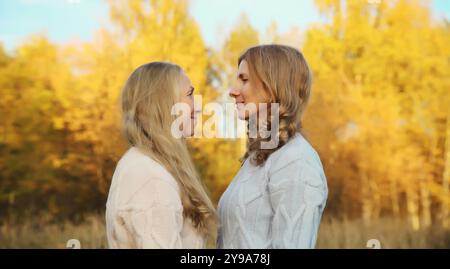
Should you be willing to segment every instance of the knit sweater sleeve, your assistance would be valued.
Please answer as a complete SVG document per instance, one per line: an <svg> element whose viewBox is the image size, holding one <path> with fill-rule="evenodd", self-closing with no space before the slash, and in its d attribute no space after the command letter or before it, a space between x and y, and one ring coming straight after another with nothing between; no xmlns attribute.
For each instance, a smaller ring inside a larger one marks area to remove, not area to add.
<svg viewBox="0 0 450 269"><path fill-rule="evenodd" d="M320 170L304 161L298 159L274 167L269 173L269 181L268 188L270 195L270 202L274 212L274 216L271 223L272 239L272 248L314 248L323 209L326 200L327 192Z"/></svg>
<svg viewBox="0 0 450 269"><path fill-rule="evenodd" d="M147 180L145 184L133 195L123 213L128 215L123 218L135 242L137 248L161 248L165 249L172 248L183 248L182 244L181 233L183 225L183 221L181 200L178 191L172 183L162 179L153 178Z"/></svg>

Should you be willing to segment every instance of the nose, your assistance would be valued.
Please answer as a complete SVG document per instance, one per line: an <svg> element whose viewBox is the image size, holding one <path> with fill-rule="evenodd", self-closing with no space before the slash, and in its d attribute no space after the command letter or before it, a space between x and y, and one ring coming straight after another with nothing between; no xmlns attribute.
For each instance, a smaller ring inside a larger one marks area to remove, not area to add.
<svg viewBox="0 0 450 269"><path fill-rule="evenodd" d="M235 98L240 95L240 91L233 87L231 88L230 88L229 92L229 96Z"/></svg>

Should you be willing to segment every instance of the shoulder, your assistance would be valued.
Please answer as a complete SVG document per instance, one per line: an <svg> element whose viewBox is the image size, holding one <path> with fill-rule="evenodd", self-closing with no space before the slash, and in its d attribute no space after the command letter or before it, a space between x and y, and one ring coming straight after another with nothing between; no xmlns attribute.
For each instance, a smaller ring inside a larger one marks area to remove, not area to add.
<svg viewBox="0 0 450 269"><path fill-rule="evenodd" d="M296 164L311 165L322 169L322 164L318 154L315 150L310 144L301 134L297 133L296 135L289 140L286 144L276 151L270 155L265 165L269 173L277 172L276 171L292 164Z"/></svg>
<svg viewBox="0 0 450 269"><path fill-rule="evenodd" d="M276 181L279 177L291 180L299 180L312 185L318 186L326 184L326 180L324 174L323 167L318 154L305 138L301 134L297 134L282 147L271 155L268 159L266 165L266 170L271 181Z"/></svg>
<svg viewBox="0 0 450 269"><path fill-rule="evenodd" d="M126 152L120 160L116 169L115 176L120 183L118 191L120 194L120 204L125 205L149 205L154 202L166 204L180 203L180 197L178 184L171 174L165 168L165 167L140 151L139 149L132 147Z"/></svg>

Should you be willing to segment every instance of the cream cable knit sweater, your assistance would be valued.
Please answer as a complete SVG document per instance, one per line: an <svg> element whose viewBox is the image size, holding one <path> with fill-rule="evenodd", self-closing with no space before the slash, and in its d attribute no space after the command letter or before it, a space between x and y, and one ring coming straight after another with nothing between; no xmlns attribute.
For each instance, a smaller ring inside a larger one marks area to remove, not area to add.
<svg viewBox="0 0 450 269"><path fill-rule="evenodd" d="M106 206L106 223L108 244L110 248L204 248L206 241L193 226L190 220L183 218L183 211L178 184L170 173L161 165L132 146L122 157L118 163L112 179Z"/></svg>

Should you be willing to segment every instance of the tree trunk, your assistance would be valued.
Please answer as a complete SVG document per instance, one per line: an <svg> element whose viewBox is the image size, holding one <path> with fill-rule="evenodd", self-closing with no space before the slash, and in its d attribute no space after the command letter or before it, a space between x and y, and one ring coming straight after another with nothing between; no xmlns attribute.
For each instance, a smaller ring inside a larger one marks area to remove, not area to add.
<svg viewBox="0 0 450 269"><path fill-rule="evenodd" d="M420 183L421 207L421 221L424 228L430 227L432 223L431 212L431 194L429 189L432 181L433 183L433 176L432 171L436 164L436 150L438 146L438 138L436 135L432 137L430 152L428 158L428 162L431 168L430 170L424 169Z"/></svg>
<svg viewBox="0 0 450 269"><path fill-rule="evenodd" d="M361 176L362 182L361 195L362 193L362 216L364 224L368 225L372 219L372 212L373 206L372 202L372 197L370 189L370 185L368 181L369 180L367 175L365 171L364 171Z"/></svg>
<svg viewBox="0 0 450 269"><path fill-rule="evenodd" d="M398 194L398 188L396 179L391 179L390 185L391 202L392 212L395 218L400 216L400 210Z"/></svg>
<svg viewBox="0 0 450 269"><path fill-rule="evenodd" d="M381 210L381 196L378 183L376 181L374 176L371 181L370 179L369 182L370 190L372 201L372 207L371 214L372 219L377 220L378 220Z"/></svg>
<svg viewBox="0 0 450 269"><path fill-rule="evenodd" d="M418 202L418 193L415 187L411 184L411 185L407 186L406 192L407 206L408 216L411 226L414 230L419 230L420 228L420 224Z"/></svg>
<svg viewBox="0 0 450 269"><path fill-rule="evenodd" d="M447 200L449 196L449 189L450 167L450 109L449 109L446 121L445 149L444 157L445 159L443 176L442 185L442 190L443 200L441 216L442 220L442 226L447 229L450 225L449 220L449 206Z"/></svg>
<svg viewBox="0 0 450 269"><path fill-rule="evenodd" d="M427 174L420 182L420 189L421 209L421 219L422 227L425 228L429 227L431 224L431 214L430 209L431 211L431 205L429 187L427 183L428 183L429 176Z"/></svg>

